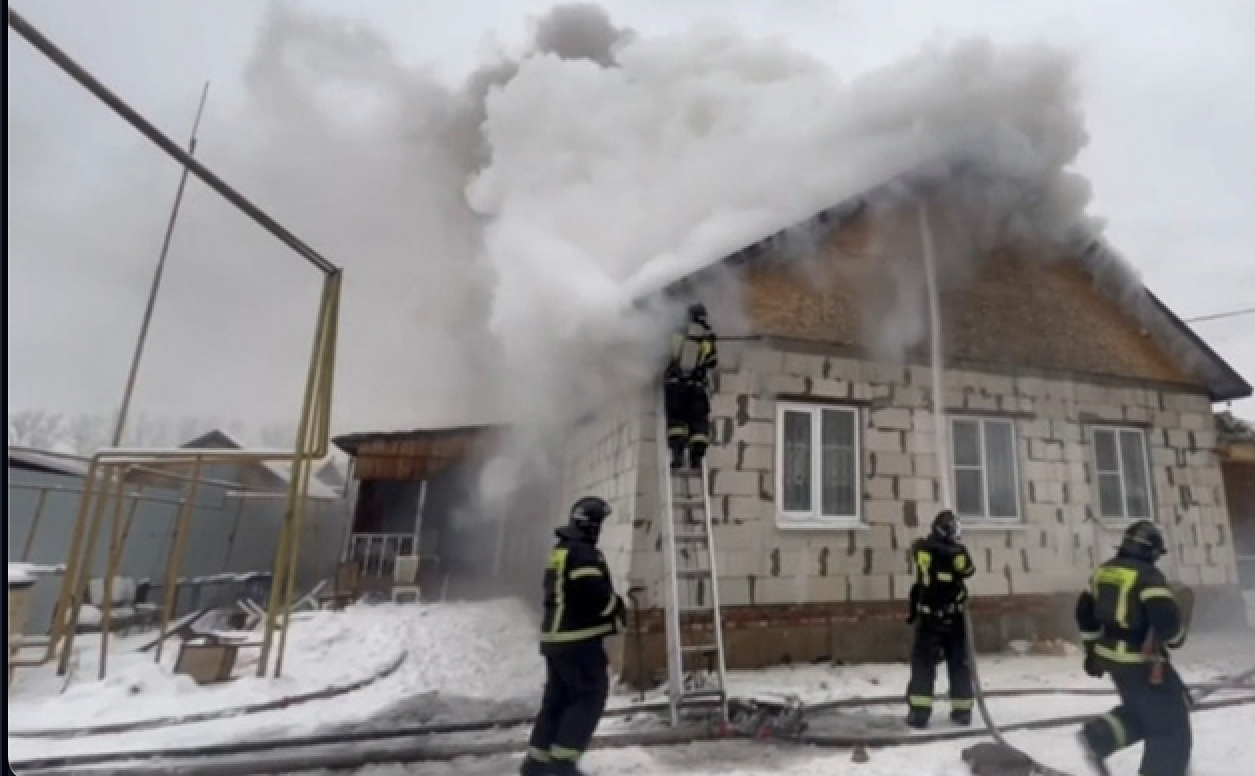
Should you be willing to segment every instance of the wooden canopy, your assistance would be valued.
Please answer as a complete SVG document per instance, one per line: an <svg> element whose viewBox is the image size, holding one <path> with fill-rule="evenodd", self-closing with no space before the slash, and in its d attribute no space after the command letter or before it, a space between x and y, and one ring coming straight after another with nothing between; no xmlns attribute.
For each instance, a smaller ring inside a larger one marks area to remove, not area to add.
<svg viewBox="0 0 1255 776"><path fill-rule="evenodd" d="M481 457L498 439L504 427L491 425L436 429L425 429L396 432L366 432L349 434L336 437L332 440L337 447L356 460L355 477L359 480L391 480L412 481L428 479L452 464Z"/></svg>

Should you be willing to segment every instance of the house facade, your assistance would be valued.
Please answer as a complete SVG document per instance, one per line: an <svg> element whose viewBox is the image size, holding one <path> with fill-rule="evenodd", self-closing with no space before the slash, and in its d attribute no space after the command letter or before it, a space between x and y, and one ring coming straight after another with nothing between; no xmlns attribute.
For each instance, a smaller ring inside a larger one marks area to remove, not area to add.
<svg viewBox="0 0 1255 776"><path fill-rule="evenodd" d="M977 645L989 649L1014 638L1073 637L1072 606L1093 567L1109 557L1130 521L1149 517L1162 527L1171 549L1161 567L1197 592L1196 622L1237 620L1243 611L1211 403L1251 394L1249 386L1148 292L1133 304L1107 295L1094 280L1102 246L1048 258L1006 248L977 258L970 282L941 296L948 465L939 472L929 361L919 348L892 362L871 355L854 285L840 272L798 271L774 252L771 238L728 262L742 284L744 318L734 341L722 342L712 395L714 443L708 456L719 586L729 667L752 667L790 661L904 658L909 645L905 603L912 580L908 549L941 507L942 477L949 481L978 570L971 585ZM608 498L616 512L601 542L620 589L637 588L639 631L614 646L613 659L627 677L665 670L663 533L660 525L657 397L643 394L612 403L573 430L563 491L566 501L588 493ZM828 214L820 262L867 261L873 233L908 226L900 216L847 206ZM684 282L683 295L700 299L711 284L699 275ZM682 583L682 603L699 603L707 593L697 581Z"/></svg>

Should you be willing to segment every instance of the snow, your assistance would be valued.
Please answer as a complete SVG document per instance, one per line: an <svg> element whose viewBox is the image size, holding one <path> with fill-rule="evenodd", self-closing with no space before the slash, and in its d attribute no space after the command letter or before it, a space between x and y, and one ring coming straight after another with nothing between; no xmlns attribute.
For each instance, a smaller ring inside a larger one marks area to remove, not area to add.
<svg viewBox="0 0 1255 776"><path fill-rule="evenodd" d="M360 679L387 665L403 649L407 656L399 669L385 680L342 697L299 704L283 710L143 731L51 741L9 737L11 758L21 759L47 755L206 744L357 727L387 728L405 724L530 714L538 704L544 667L535 645L537 624L531 611L520 601L510 599L479 603L355 606L343 612L313 612L292 623L283 677L278 680L253 678L256 650L242 651L233 682L201 688L170 672L177 649L168 649L161 670L152 665L151 653L135 654L133 650L153 637L149 634L111 640L108 677L103 682L80 680L63 694L52 669L19 672L8 708L19 729L72 727L236 707ZM95 676L97 636L80 637L85 654L79 658L78 676Z"/></svg>
<svg viewBox="0 0 1255 776"><path fill-rule="evenodd" d="M154 663L155 651L141 652L137 649L156 638L155 630L110 638L107 678L96 680L100 643L99 634L84 634L77 637L74 676L64 692L65 679L55 676L55 665L20 671L9 697L9 713L16 722L9 733L38 729L58 729L149 720L168 716L217 711L352 683L382 670L406 648L404 623L381 607L354 607L345 612L312 612L292 621L282 676L278 679L255 677L259 649L240 650L231 683L198 687L190 677L172 672L179 651L177 640L167 643L160 666Z"/></svg>
<svg viewBox="0 0 1255 776"><path fill-rule="evenodd" d="M64 566L55 566L18 562L8 562L8 581L10 585L34 583L39 576L56 574L64 572Z"/></svg>
<svg viewBox="0 0 1255 776"><path fill-rule="evenodd" d="M730 776L831 776L839 773L854 776L971 776L959 757L962 750L975 742L969 740L870 750L868 763L854 764L848 751L781 746L743 742L646 749L635 748L591 752L580 765L596 776L703 774ZM1255 753L1248 731L1255 730L1255 705L1194 715L1194 741L1193 776L1250 776L1250 756ZM1010 742L1047 764L1080 776L1090 773L1075 742L1074 726L1052 730L1009 735ZM356 776L498 776L516 772L517 758L500 757L442 763L422 763L363 768L355 772ZM1140 747L1134 747L1109 760L1114 774L1136 774L1141 754ZM1021 700L1021 705L1032 706L1033 700Z"/></svg>
<svg viewBox="0 0 1255 776"><path fill-rule="evenodd" d="M356 606L342 612L315 612L292 626L284 680L255 680L246 666L237 669L238 681L215 687L198 687L169 673L170 656L160 668L130 653L149 636L121 638L110 657L111 677L102 683L80 678L61 696L52 677L20 673L9 707L21 728L118 721L242 705L365 676L406 650L406 661L386 679L341 697L295 705L281 710L129 733L49 740L9 737L10 759L272 739L354 729L386 729L431 723L525 716L538 704L544 667L535 647L536 616L522 601L510 599L476 603ZM852 764L848 752L746 743L592 752L587 759L588 772L606 776L625 774L854 774L861 776L965 776L959 753L974 740L872 750L869 764ZM902 663L835 666L823 664L732 672L729 682L734 695L795 693L811 704L834 699L901 695L908 671ZM984 656L980 668L987 689L1108 689L1108 683L1083 675L1078 655L1012 654ZM1253 748L1241 731L1255 729L1255 708L1243 707L1195 716L1197 776L1238 776L1237 757ZM1248 668L1255 659L1255 635L1195 636L1176 660L1187 681L1200 682ZM1113 695L1056 695L989 699L994 718L1004 724L1068 715L1101 713L1114 704ZM357 776L439 776L514 773L517 760L501 757L361 769ZM1074 727L1011 735L1013 741L1045 762L1081 774ZM813 731L883 730L900 724L903 708L898 701L816 716ZM662 723L653 715L607 717L600 726L603 733L657 729ZM464 743L524 739L527 730L517 728L463 736ZM1136 773L1136 754L1120 755L1115 773ZM95 663L84 653L76 675L90 675ZM610 707L632 706L636 695L612 697ZM934 726L949 727L941 702Z"/></svg>

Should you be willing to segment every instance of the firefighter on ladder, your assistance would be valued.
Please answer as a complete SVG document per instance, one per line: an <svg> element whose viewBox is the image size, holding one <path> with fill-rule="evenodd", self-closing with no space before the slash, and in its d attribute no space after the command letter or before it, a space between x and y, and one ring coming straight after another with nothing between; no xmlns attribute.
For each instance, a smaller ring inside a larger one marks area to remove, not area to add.
<svg viewBox="0 0 1255 776"><path fill-rule="evenodd" d="M1168 660L1167 649L1183 646L1187 630L1176 597L1155 563L1167 551L1162 534L1154 523L1145 519L1128 527L1114 558L1101 565L1092 575L1088 589L1079 596L1075 615L1085 646L1084 671L1094 678L1110 675L1122 704L1106 714L1086 722L1080 734L1081 745L1094 771L1108 776L1105 760L1115 752L1144 740L1140 776L1186 776L1192 747L1188 690Z"/></svg>
<svg viewBox="0 0 1255 776"><path fill-rule="evenodd" d="M617 631L626 618L625 605L613 588L610 572L597 544L603 524L612 510L603 499L585 496L572 505L567 524L556 531L557 540L544 574L544 610L540 640L546 667L546 681L541 706L529 742L529 749L520 771L521 776L582 776L577 764L589 744L605 707L609 689L608 662L602 640Z"/></svg>
<svg viewBox="0 0 1255 776"><path fill-rule="evenodd" d="M689 467L699 470L710 441L710 374L717 366L717 348L715 335L707 320L707 312L704 305L697 303L690 306L687 319L683 327L672 333L670 357L664 376L664 406L672 469L684 468L686 449Z"/></svg>
<svg viewBox="0 0 1255 776"><path fill-rule="evenodd" d="M972 559L962 542L960 521L951 510L943 510L933 521L929 535L914 542L910 551L917 578L910 592L908 623L916 626L910 661L910 677L907 689L908 712L907 724L915 728L928 727L932 711L936 666L943 659L948 669L951 720L959 724L968 726L972 720L973 699L972 676L968 661L967 638L963 609L967 602L966 580L974 574Z"/></svg>

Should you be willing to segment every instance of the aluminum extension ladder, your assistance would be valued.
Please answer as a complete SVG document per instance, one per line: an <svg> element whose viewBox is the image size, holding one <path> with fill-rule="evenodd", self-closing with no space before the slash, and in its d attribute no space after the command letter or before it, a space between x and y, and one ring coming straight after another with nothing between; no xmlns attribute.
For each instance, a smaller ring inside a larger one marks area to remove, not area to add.
<svg viewBox="0 0 1255 776"><path fill-rule="evenodd" d="M709 488L709 465L704 459L700 469L671 469L664 406L660 396L657 411L657 442L660 491L660 524L663 535L664 566L667 580L665 616L668 670L668 699L672 725L678 725L685 709L716 704L721 722L728 723L728 703L725 654ZM685 642L686 625L693 643ZM691 668L705 659L704 668Z"/></svg>

